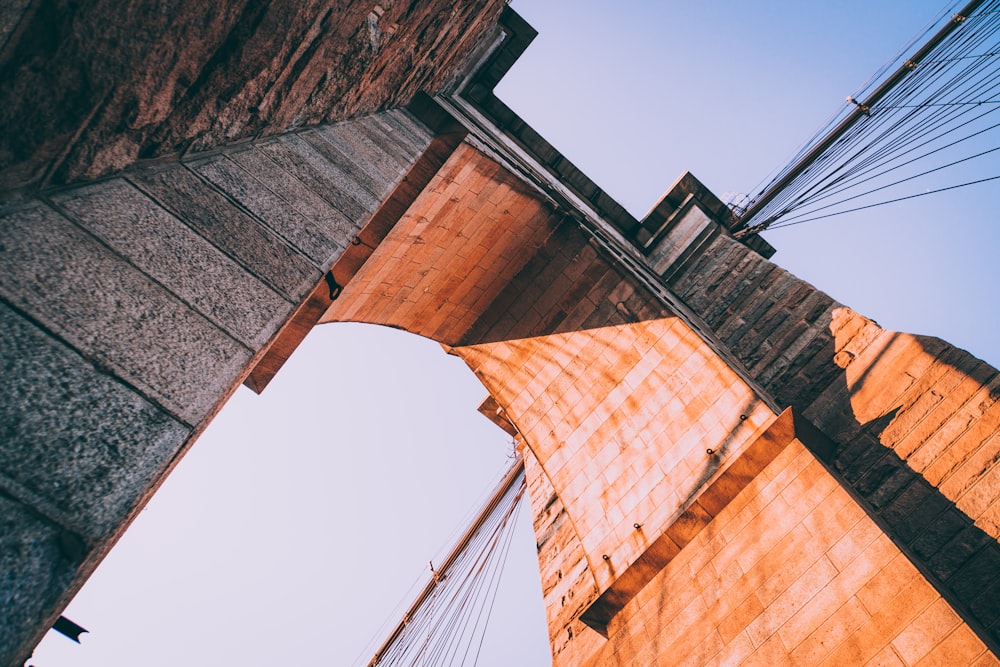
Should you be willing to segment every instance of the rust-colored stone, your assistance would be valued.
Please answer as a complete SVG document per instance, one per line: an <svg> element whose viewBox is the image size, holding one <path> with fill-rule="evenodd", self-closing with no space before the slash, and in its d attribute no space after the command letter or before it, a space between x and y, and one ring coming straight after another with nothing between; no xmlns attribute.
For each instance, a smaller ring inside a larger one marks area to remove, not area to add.
<svg viewBox="0 0 1000 667"><path fill-rule="evenodd" d="M294 2L161 3L149 1L122 3L105 0L84 5L60 0L33 0L0 54L0 127L0 185L4 190L89 179L122 169L138 159L168 155L334 121L405 105L420 91L437 92L453 75L486 31L492 30L503 3L497 0L476 3L332 2L321 0Z"/></svg>

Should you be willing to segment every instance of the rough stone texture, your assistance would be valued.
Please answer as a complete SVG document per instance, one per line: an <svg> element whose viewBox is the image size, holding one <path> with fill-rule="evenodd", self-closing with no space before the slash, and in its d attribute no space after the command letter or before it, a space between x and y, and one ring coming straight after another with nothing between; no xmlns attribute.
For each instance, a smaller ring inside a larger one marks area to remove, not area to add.
<svg viewBox="0 0 1000 667"><path fill-rule="evenodd" d="M0 227L0 303L40 338L20 330L4 343L4 380L17 373L4 404L4 460L0 462L0 498L9 493L38 513L63 524L60 540L90 554L75 573L38 540L49 539L12 509L4 508L1 664L22 660L116 534L200 428L275 338L302 301L317 293L317 284L430 146L433 132L403 110L323 130L325 124L403 105L420 93L436 93L462 75L462 66L494 37L502 0L466 2L276 2L181 3L42 0L9 0L0 4ZM56 189L123 170L121 178L76 189ZM208 153L214 147L246 140L242 145Z"/></svg>
<svg viewBox="0 0 1000 667"><path fill-rule="evenodd" d="M52 610L73 579L79 562L79 554L74 553L71 537L60 537L63 530L22 505L0 493L0 606L4 611L4 619L0 626L0 665L20 665L26 657L21 647L23 642L23 628L37 626L54 620Z"/></svg>
<svg viewBox="0 0 1000 667"><path fill-rule="evenodd" d="M663 244L700 245L696 251L663 270L672 288L710 327L751 373L782 405L792 405L839 444L824 460L913 560L985 640L1000 646L999 616L988 592L1000 588L1000 508L996 480L1000 478L1000 377L996 369L938 339L886 331L722 234L694 240L668 235Z"/></svg>
<svg viewBox="0 0 1000 667"><path fill-rule="evenodd" d="M188 165L203 177L242 205L256 217L265 221L271 230L285 239L317 266L328 264L344 248L337 242L356 232L347 218L325 203L309 211L307 198L283 197L271 189L280 189L260 171L251 172L242 167L229 156L216 155ZM308 191L314 200L320 198L296 181L300 189ZM275 166L274 170L291 180L287 173ZM317 215L314 209L326 209ZM304 207L307 213L299 212Z"/></svg>
<svg viewBox="0 0 1000 667"><path fill-rule="evenodd" d="M561 664L575 664L580 649L572 645L574 620L599 596L629 577L628 589L615 592L621 604L640 590L662 566L664 549L677 553L679 537L658 541L708 488L723 478L759 428L773 419L773 412L677 317L453 349L466 361L512 420L556 494L588 564L587 575L570 579L546 599L551 618L563 624L550 630L554 653Z"/></svg>
<svg viewBox="0 0 1000 667"><path fill-rule="evenodd" d="M658 320L458 348L454 350L469 365L514 422L562 500L594 568L593 575L601 593L613 584L712 480L725 471L758 429L774 415L678 317ZM712 443L713 455L707 455L705 443ZM641 533L632 528L635 522L645 527Z"/></svg>
<svg viewBox="0 0 1000 667"><path fill-rule="evenodd" d="M584 548L560 498L529 448L521 447L525 462L528 495L534 516L533 523L550 644L560 659L570 664L584 664L587 657L599 651L604 639L578 619L589 603L597 597L597 589Z"/></svg>
<svg viewBox="0 0 1000 667"><path fill-rule="evenodd" d="M390 154L395 161L408 164L418 157L426 148L431 138L424 126L405 110L394 110L379 114L375 114L357 119L354 127L363 133L368 143L375 143Z"/></svg>
<svg viewBox="0 0 1000 667"><path fill-rule="evenodd" d="M346 3L327 0L206 3L188 0L167 5L151 0L124 3L102 0L83 5L65 0L32 0L26 10L14 3L4 13L23 14L23 23L0 53L0 125L6 129L0 140L0 189L33 188L42 182L67 183L120 170L138 159L167 155L344 119L406 104L418 91L437 91L451 80L468 55L494 26L504 2L497 0L464 3L373 0Z"/></svg>
<svg viewBox="0 0 1000 667"><path fill-rule="evenodd" d="M356 219L366 211L374 209L378 202L375 196L352 176L348 165L334 162L316 150L314 146L300 136L290 135L259 143L258 147L267 157L291 173L314 191L321 194L327 201L350 219Z"/></svg>
<svg viewBox="0 0 1000 667"><path fill-rule="evenodd" d="M185 441L191 430L108 374L100 370L0 302L0 374L4 379L4 390L0 398L0 490L41 511L84 538L89 544L96 544L124 521L137 499Z"/></svg>
<svg viewBox="0 0 1000 667"><path fill-rule="evenodd" d="M171 293L43 204L33 203L5 211L0 217L0 234L4 248L0 255L0 294L98 365L118 376L189 425L196 425L206 416L251 358L251 351L194 312ZM192 377L202 378L201 382L191 382Z"/></svg>
<svg viewBox="0 0 1000 667"><path fill-rule="evenodd" d="M460 145L371 255L324 317L325 321L365 321L395 326L450 344L458 343L527 261L535 246L543 244L559 221L512 176L472 147Z"/></svg>
<svg viewBox="0 0 1000 667"><path fill-rule="evenodd" d="M0 404L0 490L58 525L90 556L69 583L52 584L62 590L29 607L31 621L20 628L4 625L23 654L46 629L38 624L67 602L67 590L82 583L105 549L199 430L285 325L303 298L316 293L321 277L375 213L378 202L396 187L431 141L431 132L407 112L397 111L366 122L396 131L380 138L351 120L336 129L341 139L357 135L366 155L318 152L299 136L274 138L319 177L304 183L298 163L289 171L256 145L198 156L190 161L138 165L109 180L63 188L0 208L0 308L3 318L0 364L8 390ZM339 192L364 192L365 201L338 210L331 202ZM17 587L0 593L21 600ZM62 565L50 563L54 577Z"/></svg>
<svg viewBox="0 0 1000 667"><path fill-rule="evenodd" d="M669 310L634 277L597 249L575 222L560 217L557 225L541 247L532 250L530 258L490 304L474 327L461 339L463 344L529 337L653 319L670 314Z"/></svg>
<svg viewBox="0 0 1000 667"><path fill-rule="evenodd" d="M337 133L342 136L365 134L363 152L341 153L333 150L317 131L250 144L223 153L198 156L187 162L189 167L309 259L320 269L328 268L388 194L430 144L432 137L430 130L406 111L395 110L338 125ZM374 160L391 165L390 174L382 174L373 164ZM329 151L316 150L314 144L330 147ZM372 127L380 133L372 136Z"/></svg>
<svg viewBox="0 0 1000 667"><path fill-rule="evenodd" d="M288 313L292 304L257 279L240 265L122 179L114 179L97 185L74 189L52 196L51 200L67 215L141 271L156 278L161 284L215 324L251 349L260 348ZM216 289L206 290L205 285L213 285Z"/></svg>
<svg viewBox="0 0 1000 667"><path fill-rule="evenodd" d="M228 3L220 5L93 2L84 8L64 0L12 1L0 9L17 26L0 37L0 197L38 196L0 211L0 295L12 333L3 369L18 380L8 399L15 442L0 467L5 549L17 555L0 598L21 606L3 630L18 658L94 562L65 565L104 548L101 542L143 498L183 444L185 429L200 427L282 328L287 315L330 305L318 282L325 270L345 288L325 316L396 325L456 346L487 382L531 450L529 472L553 647L560 664L734 663L845 664L998 664L984 644L1000 645L1000 423L1000 379L994 370L937 340L885 332L730 239L728 211L688 174L642 222L634 219L488 92L492 84L477 75L469 95L568 190L527 183L461 140L461 128L434 139L405 112L321 126L441 88L471 51L491 44L499 0L470 3ZM758 445L775 426L769 398L814 420L835 443L790 445L773 459L759 458ZM483 69L492 83L530 37L514 31ZM122 179L59 194L44 188L123 170ZM598 231L576 222L573 195L605 217ZM68 422L99 389L108 409ZM94 485L103 493L57 498L56 486ZM635 242L634 253L601 239L606 232ZM40 434L67 436L57 458ZM191 154L243 138L244 145Z"/></svg>
<svg viewBox="0 0 1000 667"><path fill-rule="evenodd" d="M370 139L364 131L358 132L353 125L343 124L321 126L299 135L317 151L332 162L350 165L352 173L357 174L355 181L362 184L379 202L387 192L387 185L396 183L403 174L402 169L407 163L398 156L390 154L382 147L393 145L383 140L377 144Z"/></svg>
<svg viewBox="0 0 1000 667"><path fill-rule="evenodd" d="M650 257L708 336L704 339L688 328L669 345L663 330L653 336L646 328L664 325L672 314L645 282L606 254L572 219L541 205L537 194L518 188L504 169L470 147L461 147L373 252L326 314L326 320L357 320L397 326L447 343L475 369L518 428L553 489L537 514L539 545L554 544L551 552L540 551L553 650L564 664L583 664L595 648L579 618L589 618L596 598L609 614L626 604L690 542L691 531L717 515L734 482L748 483L753 474L729 473L727 467L753 431L755 410L769 411L727 364L732 362L784 404L806 411L839 444L817 451L914 560L939 588L983 640L992 641L1000 614L988 594L1000 569L989 539L981 541L972 520L955 515L955 493L934 505L938 490L917 486L906 464L883 457L895 445L878 439L901 395L915 421L897 423L901 448L917 436L912 423L922 423L919 438L966 437L963 456L945 439L934 451L950 452L954 471L998 430L991 420L970 431L975 415L991 413L993 372L973 365L952 375L942 371L932 397L955 396L948 401L921 399L930 384L913 382L946 347L882 331L728 237L689 196L674 209L678 214L650 232ZM926 531L903 538L898 526L920 502L928 502ZM965 489L966 505L979 507L983 522L992 517L991 472L978 495ZM725 453L720 465L704 472L696 463L708 448ZM876 355L889 335L903 351ZM874 371L862 353L869 345L882 366ZM892 358L914 360L929 350L932 358L900 367ZM736 357L724 363L711 345L730 349ZM635 522L643 526L641 547L636 541ZM742 403L727 387L745 392ZM954 415L963 405L968 417Z"/></svg>
<svg viewBox="0 0 1000 667"><path fill-rule="evenodd" d="M903 664L998 665L997 659L812 454L796 439L743 490L616 616L608 628L609 638L592 658L594 665L695 665L718 664L823 665ZM581 664L557 660L558 665Z"/></svg>
<svg viewBox="0 0 1000 667"><path fill-rule="evenodd" d="M322 321L365 321L398 327L452 345L465 345L601 327L668 315L668 309L614 261L597 250L576 223L548 207L543 200L498 164L467 144L459 147L345 287L344 296L334 303Z"/></svg>
<svg viewBox="0 0 1000 667"><path fill-rule="evenodd" d="M281 239L242 210L232 206L231 202L182 165L171 164L130 170L127 175L129 180L217 247L228 254L262 281L292 302L298 302L318 280L319 272L303 257L290 247Z"/></svg>
<svg viewBox="0 0 1000 667"><path fill-rule="evenodd" d="M0 51L1 53L11 35L17 28L28 7L30 0L0 0Z"/></svg>

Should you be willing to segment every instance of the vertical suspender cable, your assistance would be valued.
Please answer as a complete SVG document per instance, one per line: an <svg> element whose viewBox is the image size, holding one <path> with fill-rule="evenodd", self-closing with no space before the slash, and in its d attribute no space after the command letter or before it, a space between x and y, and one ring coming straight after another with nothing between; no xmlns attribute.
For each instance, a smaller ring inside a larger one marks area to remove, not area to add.
<svg viewBox="0 0 1000 667"><path fill-rule="evenodd" d="M367 667L376 667L382 658L402 636L411 619L416 617L419 610L427 603L442 582L448 577L448 573L462 556L470 543L483 526L487 524L505 496L516 486L524 484L524 459L519 455L473 521L462 535L437 569L434 576L421 591L404 614L402 618L376 652Z"/></svg>

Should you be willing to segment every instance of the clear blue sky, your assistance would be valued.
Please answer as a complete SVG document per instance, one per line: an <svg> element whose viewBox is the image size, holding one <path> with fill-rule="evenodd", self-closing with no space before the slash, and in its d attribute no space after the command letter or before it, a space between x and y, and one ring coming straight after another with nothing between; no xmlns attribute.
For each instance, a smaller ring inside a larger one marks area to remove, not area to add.
<svg viewBox="0 0 1000 667"><path fill-rule="evenodd" d="M350 325L326 325L315 331L261 398L241 389L66 612L92 631L79 647L52 633L33 659L38 667L133 665L349 665L504 467L509 439L474 412L485 392L459 362L431 342L390 330ZM856 88L944 4L935 0L686 3L517 0L513 4L541 34L499 89L502 98L631 212L641 216L683 170L689 169L719 195L748 191L785 160ZM986 185L881 209L875 215L846 217L768 233L779 263L886 327L940 336L1000 365L996 334L1000 312L994 278L1000 235L990 204L998 188ZM487 665L545 665L549 660L531 537L524 522L505 589L512 601L484 648Z"/></svg>

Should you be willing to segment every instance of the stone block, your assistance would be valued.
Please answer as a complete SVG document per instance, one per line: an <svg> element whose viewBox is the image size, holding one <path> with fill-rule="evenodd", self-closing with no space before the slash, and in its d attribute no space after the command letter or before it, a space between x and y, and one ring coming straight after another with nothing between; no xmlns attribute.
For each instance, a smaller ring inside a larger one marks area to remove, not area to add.
<svg viewBox="0 0 1000 667"><path fill-rule="evenodd" d="M854 484L871 470L882 460L892 455L890 450L871 438L863 434L853 439L848 448L843 450L843 456L839 456L835 464L848 482Z"/></svg>
<svg viewBox="0 0 1000 667"><path fill-rule="evenodd" d="M929 667L935 665L974 665L978 667L984 667L997 664L996 657L983 652L987 650L983 643L969 627L963 625L955 629L947 638L942 641L919 662L920 667Z"/></svg>
<svg viewBox="0 0 1000 667"><path fill-rule="evenodd" d="M970 610L983 626L992 627L992 633L995 640L1000 637L1000 627L996 627L997 622L1000 618L1000 572L994 570L992 583L988 579L981 582L981 591L978 596L970 605Z"/></svg>
<svg viewBox="0 0 1000 667"><path fill-rule="evenodd" d="M983 590L985 585L994 581L1000 576L1000 548L994 543L988 545L981 549L966 562L947 582L949 588L962 600L974 600Z"/></svg>
<svg viewBox="0 0 1000 667"><path fill-rule="evenodd" d="M970 526L971 522L963 513L954 509L949 509L938 516L931 522L923 523L919 535L911 545L913 552L924 561L931 559L944 545L962 530Z"/></svg>
<svg viewBox="0 0 1000 667"><path fill-rule="evenodd" d="M973 525L966 528L948 542L928 564L932 572L941 579L946 581L954 575L970 558L974 554L986 546L995 543L990 537Z"/></svg>
<svg viewBox="0 0 1000 667"><path fill-rule="evenodd" d="M360 118L356 121L371 133L379 132L391 139L410 160L416 159L427 147L433 138L432 132L421 122L405 110L397 109Z"/></svg>
<svg viewBox="0 0 1000 667"><path fill-rule="evenodd" d="M270 338L290 312L291 304L214 246L121 178L94 185L68 190L51 197L59 208L131 263L251 349L258 349Z"/></svg>
<svg viewBox="0 0 1000 667"><path fill-rule="evenodd" d="M377 147L349 144L337 140L328 127L322 127L282 138L282 142L304 155L314 151L316 155L313 159L320 157L344 173L350 186L342 188L353 193L358 201L364 201L371 197L380 201L405 172L403 165L383 165L379 157L385 157ZM353 138L358 130L348 123L335 127L347 126L342 135ZM396 162L389 158L388 163Z"/></svg>
<svg viewBox="0 0 1000 667"><path fill-rule="evenodd" d="M889 504L901 490L913 480L914 474L906 465L896 457L886 454L877 461L866 473L862 475L854 485L855 490L868 499L869 503L877 510Z"/></svg>
<svg viewBox="0 0 1000 667"><path fill-rule="evenodd" d="M0 624L0 665L21 665L27 658L28 648L40 639L46 628L39 626L53 614L56 606L73 580L76 570L78 553L66 548L67 539L60 539L63 530L42 518L22 505L0 494L0 607L3 611L3 620Z"/></svg>
<svg viewBox="0 0 1000 667"><path fill-rule="evenodd" d="M0 375L4 380L4 391L0 396L0 488L24 502L38 507L94 543L116 528L125 518L136 501L183 444L191 431L133 390L97 368L7 306L0 303Z"/></svg>
<svg viewBox="0 0 1000 667"><path fill-rule="evenodd" d="M263 184L272 192L311 223L311 229L316 233L335 241L340 238L351 239L358 233L366 219L350 218L324 198L321 193L313 190L304 182L269 157L264 151L255 147L228 153L225 157ZM226 185L215 184L256 214L255 208L243 201L229 189L234 187L231 182ZM274 230L284 234L294 243L298 236L289 233L282 228ZM239 175L229 174L233 179ZM270 224L269 219L263 219ZM325 266L325 260L320 266Z"/></svg>
<svg viewBox="0 0 1000 667"><path fill-rule="evenodd" d="M414 141L403 132L395 117L384 119L384 122L366 122L362 119L351 122L352 130L367 143L376 145L380 151L384 153L396 167L400 177L406 171L408 167L423 151L432 139L429 135Z"/></svg>
<svg viewBox="0 0 1000 667"><path fill-rule="evenodd" d="M185 166L176 164L167 166L153 166L131 170L126 177L164 207L279 293L295 302L308 293L319 279L321 273L305 258L283 240L199 178Z"/></svg>
<svg viewBox="0 0 1000 667"><path fill-rule="evenodd" d="M353 121L319 126L314 130L342 153L350 158L355 165L362 168L373 177L380 173L383 178L377 180L383 183L384 192L372 192L377 196L384 196L396 181L403 176L408 166L408 161L392 147L392 142L383 135L375 137L363 131L361 126Z"/></svg>
<svg viewBox="0 0 1000 667"><path fill-rule="evenodd" d="M275 140L258 144L257 148L269 158L294 176L312 190L321 196L349 220L366 220L378 206L379 200L370 192L355 180L344 168L321 154L311 145L302 138L295 136L284 136Z"/></svg>
<svg viewBox="0 0 1000 667"><path fill-rule="evenodd" d="M326 269L343 249L357 231L343 216L337 216L338 225L330 226L311 219L299 211L295 201L289 201L279 196L261 179L262 175L253 175L222 154L194 162L189 162L188 166L244 207L268 227L304 254L320 269Z"/></svg>
<svg viewBox="0 0 1000 667"><path fill-rule="evenodd" d="M699 207L693 205L688 212L683 214L672 230L653 248L648 261L654 271L660 274L665 273L703 229L712 223Z"/></svg>
<svg viewBox="0 0 1000 667"><path fill-rule="evenodd" d="M908 520L918 508L927 506L937 494L935 489L919 479L914 479L893 501L880 511L880 515L885 522L894 527L900 526L896 537L908 541L916 536L911 534L906 530L910 525ZM912 526L913 530L918 532L926 526Z"/></svg>
<svg viewBox="0 0 1000 667"><path fill-rule="evenodd" d="M759 289L760 283L765 280L775 271L776 267L751 253L745 261L756 260L742 276L740 281L733 286L731 294L733 297L725 309L718 317L719 324L715 328L718 334L723 337L725 331L733 326L734 320L738 323L745 322L748 314L758 306L758 301L766 296L766 292Z"/></svg>
<svg viewBox="0 0 1000 667"><path fill-rule="evenodd" d="M939 598L925 610L897 636L892 641L892 645L898 655L902 657L907 665L913 665L947 636L961 621L945 600Z"/></svg>
<svg viewBox="0 0 1000 667"><path fill-rule="evenodd" d="M167 290L48 207L37 201L0 212L0 295L61 338L97 366L113 373L189 425L196 425L213 409L227 388L235 382L252 357L251 351L183 303Z"/></svg>

